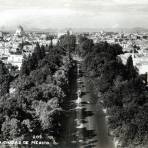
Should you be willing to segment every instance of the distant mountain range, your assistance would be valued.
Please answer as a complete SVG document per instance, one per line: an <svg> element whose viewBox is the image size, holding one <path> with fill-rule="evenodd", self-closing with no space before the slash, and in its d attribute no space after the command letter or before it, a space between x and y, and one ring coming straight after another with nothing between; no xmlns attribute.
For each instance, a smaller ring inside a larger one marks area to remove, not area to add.
<svg viewBox="0 0 148 148"><path fill-rule="evenodd" d="M128 33L137 32L148 32L148 28L136 27L134 28L70 28L73 32L77 32L81 33L82 32L97 32L101 31L114 32L130 32ZM48 28L44 29L36 28L29 28L28 26L24 26L24 31L43 32L63 32L69 29L69 28L58 29L56 28ZM4 27L2 28L0 28L0 31L2 31L15 32L16 28L10 29L8 29Z"/></svg>
<svg viewBox="0 0 148 148"><path fill-rule="evenodd" d="M81 32L79 33L84 32L98 32L104 30L102 31L113 32L130 32L128 33L132 32L130 33L135 32L148 32L148 28L136 27L134 28L69 28L74 32ZM32 31L47 32L65 32L63 31L70 29L68 28L59 29L55 28L48 28L44 29L36 28L31 28L33 29L28 29L28 31Z"/></svg>
<svg viewBox="0 0 148 148"><path fill-rule="evenodd" d="M137 32L148 32L148 28L136 27L134 28L74 28L71 30L78 32L96 32L100 31L115 32L130 32L128 33Z"/></svg>
<svg viewBox="0 0 148 148"><path fill-rule="evenodd" d="M109 31L118 32L148 32L148 28L136 27L132 28L106 28L105 31Z"/></svg>

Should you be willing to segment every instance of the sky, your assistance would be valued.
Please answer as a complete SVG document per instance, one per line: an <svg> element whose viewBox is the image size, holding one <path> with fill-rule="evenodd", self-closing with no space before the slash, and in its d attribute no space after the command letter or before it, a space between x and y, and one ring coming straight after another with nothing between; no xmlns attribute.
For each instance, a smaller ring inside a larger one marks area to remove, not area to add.
<svg viewBox="0 0 148 148"><path fill-rule="evenodd" d="M0 0L0 28L16 28L16 26L21 25L25 28L38 28L42 29L51 28L124 28L143 27L148 28L148 0Z"/></svg>

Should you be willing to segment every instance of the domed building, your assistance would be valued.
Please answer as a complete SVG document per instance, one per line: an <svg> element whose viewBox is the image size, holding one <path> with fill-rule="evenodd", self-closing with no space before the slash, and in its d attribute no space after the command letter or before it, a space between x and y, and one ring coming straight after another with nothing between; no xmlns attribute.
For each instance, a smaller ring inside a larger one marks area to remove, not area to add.
<svg viewBox="0 0 148 148"><path fill-rule="evenodd" d="M23 36L25 34L24 30L22 26L18 26L16 32L15 31L15 36Z"/></svg>

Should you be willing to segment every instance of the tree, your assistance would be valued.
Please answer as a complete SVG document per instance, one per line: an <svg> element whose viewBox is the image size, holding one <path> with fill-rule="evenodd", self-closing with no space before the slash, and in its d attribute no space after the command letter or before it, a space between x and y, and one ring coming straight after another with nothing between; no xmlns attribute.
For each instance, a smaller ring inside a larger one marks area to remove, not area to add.
<svg viewBox="0 0 148 148"><path fill-rule="evenodd" d="M56 97L60 98L61 101L65 96L65 93L63 91L59 86L52 84L47 84L43 83L43 84L38 86L39 90L43 92L43 96L44 100L48 101L49 100L54 97Z"/></svg>
<svg viewBox="0 0 148 148"><path fill-rule="evenodd" d="M127 60L126 67L127 74L127 78L128 80L136 78L136 77L138 74L133 64L133 61L132 56L129 56Z"/></svg>
<svg viewBox="0 0 148 148"><path fill-rule="evenodd" d="M92 48L94 44L93 45L93 40L91 39L86 39L88 40L84 40L79 46L80 55L84 57L86 55L91 52Z"/></svg>
<svg viewBox="0 0 148 148"><path fill-rule="evenodd" d="M49 35L48 38L50 41L50 43L49 48L53 48L53 42L54 36L53 35Z"/></svg>
<svg viewBox="0 0 148 148"><path fill-rule="evenodd" d="M44 58L46 54L45 52L45 48L42 44L41 49L41 53L40 51L41 55L41 59L43 59Z"/></svg>
<svg viewBox="0 0 148 148"><path fill-rule="evenodd" d="M30 73L30 76L32 80L34 83L35 85L36 83L36 87L37 86L45 82L47 78L48 74L49 76L50 74L51 73L49 68L45 65L44 67L34 70Z"/></svg>
<svg viewBox="0 0 148 148"><path fill-rule="evenodd" d="M18 120L14 118L10 119L9 118L8 116L6 119L6 120L2 125L2 129L1 130L3 133L3 138L9 140L13 140L19 136L20 136L20 124Z"/></svg>
<svg viewBox="0 0 148 148"><path fill-rule="evenodd" d="M23 59L23 60L20 73L21 76L25 75L29 75L28 64L26 59Z"/></svg>
<svg viewBox="0 0 148 148"><path fill-rule="evenodd" d="M67 51L72 52L75 50L76 42L76 37L73 35L64 35L60 37L58 44L58 46L62 47L67 50Z"/></svg>
<svg viewBox="0 0 148 148"><path fill-rule="evenodd" d="M45 48L46 47L42 46L40 48L39 43L36 43L36 46L33 53L31 54L33 55L28 55L30 56L25 58L24 56L24 60L23 60L20 74L21 76L25 75L29 75L31 71L35 70L38 66L39 61L43 59L45 56Z"/></svg>
<svg viewBox="0 0 148 148"><path fill-rule="evenodd" d="M38 42L37 41L36 46L34 49L34 53L36 57L36 58L38 62L40 60L42 56L41 52L41 48Z"/></svg>
<svg viewBox="0 0 148 148"><path fill-rule="evenodd" d="M63 90L67 89L68 81L68 77L67 79L66 72L63 70L59 70L55 72L57 73L54 74L54 78L55 80L57 85L60 86Z"/></svg>
<svg viewBox="0 0 148 148"><path fill-rule="evenodd" d="M10 79L10 75L8 70L5 65L1 60L0 63L0 96L2 96L9 92Z"/></svg>

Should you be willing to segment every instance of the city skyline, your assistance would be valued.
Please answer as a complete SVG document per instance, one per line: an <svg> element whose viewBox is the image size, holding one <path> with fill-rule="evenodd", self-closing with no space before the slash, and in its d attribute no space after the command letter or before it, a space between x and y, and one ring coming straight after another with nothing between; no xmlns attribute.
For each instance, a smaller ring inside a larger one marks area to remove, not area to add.
<svg viewBox="0 0 148 148"><path fill-rule="evenodd" d="M0 17L1 19L0 24L0 28L13 29L20 24L21 25L28 29L33 28L47 29L48 28L66 28L64 27L79 28L122 28L127 27L125 28L141 27L148 28L148 8L147 10L148 5L148 1L146 0L107 0L53 0L55 1L48 0L44 1L38 0L26 0L28 1L23 0L19 1L20 0L0 0L1 5L0 6Z"/></svg>

